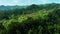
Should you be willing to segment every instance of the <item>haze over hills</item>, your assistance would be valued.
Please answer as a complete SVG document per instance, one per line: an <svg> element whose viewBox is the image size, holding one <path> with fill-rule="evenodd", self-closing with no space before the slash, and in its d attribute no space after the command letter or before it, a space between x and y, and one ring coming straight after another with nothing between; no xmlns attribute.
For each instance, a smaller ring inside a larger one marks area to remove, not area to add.
<svg viewBox="0 0 60 34"><path fill-rule="evenodd" d="M4 6L4 5L2 5L0 6L0 11L3 11L3 10L11 10L12 9L18 8L21 9L21 8L26 8L28 5L27 6L18 6L17 4L16 6ZM59 7L60 6L60 4L57 4L57 3L50 3L50 4L40 4L40 5L36 5L39 6L39 8L45 7L45 8L48 8L49 7L49 9L52 8L56 6L56 7ZM34 5L33 3L32 5ZM48 7L47 6L48 6ZM50 7L49 6L50 6Z"/></svg>
<svg viewBox="0 0 60 34"><path fill-rule="evenodd" d="M18 5L14 6L7 6L1 5L0 7L0 11L9 10L17 8L22 9L20 8L25 8L25 6L16 6Z"/></svg>

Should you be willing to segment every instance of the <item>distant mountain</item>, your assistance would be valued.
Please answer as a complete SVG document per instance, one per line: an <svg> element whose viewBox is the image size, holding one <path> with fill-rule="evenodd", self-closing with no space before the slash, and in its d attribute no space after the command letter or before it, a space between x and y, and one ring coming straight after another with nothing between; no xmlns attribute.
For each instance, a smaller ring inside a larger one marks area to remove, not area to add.
<svg viewBox="0 0 60 34"><path fill-rule="evenodd" d="M27 8L27 10L38 10L36 9L40 10L45 9L50 10L48 9L56 8L60 7L60 4L55 3L52 3L48 4L43 4L37 5L33 4L29 6L17 6L19 5L13 6L7 6L1 5L0 7L0 11L9 10L19 8L19 9L23 8Z"/></svg>
<svg viewBox="0 0 60 34"><path fill-rule="evenodd" d="M25 8L27 6L7 6L1 5L0 7L0 11L2 11L7 10L5 11L17 8L22 9L20 8Z"/></svg>

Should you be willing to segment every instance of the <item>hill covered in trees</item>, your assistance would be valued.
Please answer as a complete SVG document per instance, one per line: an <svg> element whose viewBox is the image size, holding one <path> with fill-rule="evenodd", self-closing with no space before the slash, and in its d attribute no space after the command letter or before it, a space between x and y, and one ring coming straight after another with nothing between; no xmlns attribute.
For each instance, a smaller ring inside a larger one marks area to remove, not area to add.
<svg viewBox="0 0 60 34"><path fill-rule="evenodd" d="M54 3L50 3L52 4L47 4L37 5L33 4L24 8L16 8L9 10L5 11L5 10L0 12L0 34L60 34L60 4Z"/></svg>

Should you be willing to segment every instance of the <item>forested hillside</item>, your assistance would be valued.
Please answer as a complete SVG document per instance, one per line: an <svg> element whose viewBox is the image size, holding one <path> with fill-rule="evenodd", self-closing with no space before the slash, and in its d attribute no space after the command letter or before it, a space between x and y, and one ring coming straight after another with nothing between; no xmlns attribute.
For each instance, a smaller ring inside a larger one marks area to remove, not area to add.
<svg viewBox="0 0 60 34"><path fill-rule="evenodd" d="M1 11L0 12L0 34L60 34L60 4L54 3L50 3L52 4L47 4L37 5L33 4L24 8L16 8L12 9L5 11L7 10Z"/></svg>

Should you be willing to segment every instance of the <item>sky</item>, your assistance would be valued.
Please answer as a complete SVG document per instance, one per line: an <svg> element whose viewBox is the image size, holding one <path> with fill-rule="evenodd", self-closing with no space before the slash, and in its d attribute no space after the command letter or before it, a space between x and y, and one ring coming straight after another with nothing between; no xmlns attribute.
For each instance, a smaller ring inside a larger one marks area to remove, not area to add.
<svg viewBox="0 0 60 34"><path fill-rule="evenodd" d="M41 4L52 3L60 3L60 0L0 0L0 5L7 5L5 6L10 5L26 5L37 4Z"/></svg>

